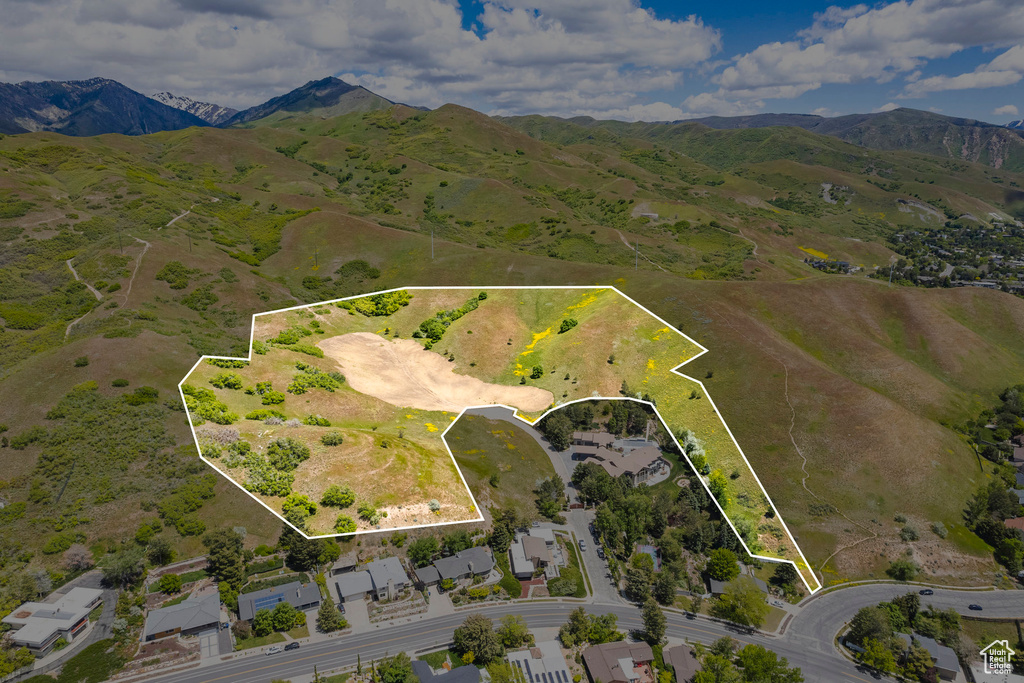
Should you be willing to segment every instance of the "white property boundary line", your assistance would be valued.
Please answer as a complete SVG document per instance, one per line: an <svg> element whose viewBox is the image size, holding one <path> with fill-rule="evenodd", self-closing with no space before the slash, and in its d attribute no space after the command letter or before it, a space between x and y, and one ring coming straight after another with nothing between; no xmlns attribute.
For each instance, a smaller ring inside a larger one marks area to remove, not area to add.
<svg viewBox="0 0 1024 683"><path fill-rule="evenodd" d="M710 395L702 381L678 371L685 365L707 353L708 349L613 286L588 285L506 286L417 286L399 287L335 299L300 305L253 314L250 335L249 354L245 357L203 355L177 385L184 406L185 398L182 386L199 365L207 359L252 361L256 317L299 310L400 291L567 290L610 290L640 309L701 350L669 371L699 385L754 478L779 522L791 540L816 587L812 587L795 561L751 553L746 542L713 494L703 476L697 471L665 421L652 403L628 397L609 397L593 396L557 404L532 421L520 416L517 409L501 404L466 406L441 434L441 439L478 513L478 518L456 521L359 531L348 534L332 534L309 536L301 530L294 529L308 539L331 538L341 535L354 535L426 528L483 521L484 517L444 436L468 410L498 406L510 409L516 418L532 425L553 412L573 403L600 400L634 400L651 406L688 464L704 486L712 500L739 540L746 553L755 558L776 563L787 563L793 565L807 589L814 595L822 586L792 534ZM196 447L202 460L286 524L295 528L282 516L232 478L228 476L202 455L190 412L185 410Z"/></svg>

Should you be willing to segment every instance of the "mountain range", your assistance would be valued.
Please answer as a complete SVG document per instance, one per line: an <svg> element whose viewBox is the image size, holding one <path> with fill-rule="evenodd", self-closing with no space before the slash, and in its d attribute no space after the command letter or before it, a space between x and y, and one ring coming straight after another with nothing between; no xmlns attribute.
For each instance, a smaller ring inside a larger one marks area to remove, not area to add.
<svg viewBox="0 0 1024 683"><path fill-rule="evenodd" d="M138 135L197 126L238 126L265 119L278 121L300 116L329 118L350 113L384 109L397 104L360 86L352 85L333 77L308 82L290 92L241 111L165 92L148 97L113 80L98 78L81 81L50 81L0 85L0 133L14 134L35 131L51 131L74 136L88 136L107 133ZM712 117L656 123L601 121L586 117L567 119L541 117L549 121L566 121L585 128L602 129L641 138L668 138L697 126L721 130L791 127L837 138L871 149L913 151L1014 170L1024 169L1024 121L1015 121L1005 126L906 108L882 112L829 117L806 114L761 114L731 117ZM527 125L534 117L512 117L500 119L515 126Z"/></svg>

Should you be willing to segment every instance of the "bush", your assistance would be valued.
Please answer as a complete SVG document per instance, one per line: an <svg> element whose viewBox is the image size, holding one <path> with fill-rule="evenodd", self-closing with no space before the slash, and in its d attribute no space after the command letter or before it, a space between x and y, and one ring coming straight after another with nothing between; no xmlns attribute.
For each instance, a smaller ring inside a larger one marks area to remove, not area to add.
<svg viewBox="0 0 1024 683"><path fill-rule="evenodd" d="M80 356L74 360L74 367L84 367L89 365L89 358L86 356Z"/></svg>
<svg viewBox="0 0 1024 683"><path fill-rule="evenodd" d="M900 539L906 542L917 541L919 538L919 534L917 530L913 527L908 525L902 528L900 532Z"/></svg>
<svg viewBox="0 0 1024 683"><path fill-rule="evenodd" d="M178 593L182 587L182 580L180 576L176 574L165 574L159 579L158 586L160 591L168 595Z"/></svg>
<svg viewBox="0 0 1024 683"><path fill-rule="evenodd" d="M328 427L332 425L329 420L318 415L310 415L302 420L302 423L306 425L313 426Z"/></svg>
<svg viewBox="0 0 1024 683"><path fill-rule="evenodd" d="M948 530L947 530L942 522L936 522L931 525L932 532L941 538L946 538L948 534Z"/></svg>
<svg viewBox="0 0 1024 683"><path fill-rule="evenodd" d="M342 432L335 430L322 434L321 441L322 444L329 447L342 445L343 441L343 436Z"/></svg>
<svg viewBox="0 0 1024 683"><path fill-rule="evenodd" d="M357 528L355 521L350 517L343 515L339 515L334 526L335 533L343 534L355 532Z"/></svg>
<svg viewBox="0 0 1024 683"><path fill-rule="evenodd" d="M217 388L224 388L237 390L242 388L243 383L241 378L237 373L229 372L224 372L216 375L208 381L210 384Z"/></svg>
<svg viewBox="0 0 1024 683"><path fill-rule="evenodd" d="M571 318L563 319L560 325L559 332L561 334L566 332L578 325L578 320Z"/></svg>
<svg viewBox="0 0 1024 683"><path fill-rule="evenodd" d="M310 449L302 443L289 437L281 437L270 443L267 449L267 458L270 464L280 471L292 471L302 462L310 457Z"/></svg>
<svg viewBox="0 0 1024 683"><path fill-rule="evenodd" d="M275 417L283 420L286 416L279 411L271 409L257 409L246 414L244 419L251 420L263 421L269 418Z"/></svg>
<svg viewBox="0 0 1024 683"><path fill-rule="evenodd" d="M325 490L320 502L321 505L343 509L351 506L355 501L355 493L347 486L343 487L336 485L331 485Z"/></svg>
<svg viewBox="0 0 1024 683"><path fill-rule="evenodd" d="M111 386L120 388L129 386L129 380L120 378L112 381Z"/></svg>

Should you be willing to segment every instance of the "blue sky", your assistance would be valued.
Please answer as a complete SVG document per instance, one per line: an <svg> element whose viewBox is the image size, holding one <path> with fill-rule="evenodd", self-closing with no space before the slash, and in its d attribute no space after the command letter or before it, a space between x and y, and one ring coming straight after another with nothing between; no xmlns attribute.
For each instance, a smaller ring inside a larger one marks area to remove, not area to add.
<svg viewBox="0 0 1024 683"><path fill-rule="evenodd" d="M1001 123L1024 116L1024 0L905 0L864 4L797 1L642 2L623 0L257 0L49 0L45 3L0 0L0 81L111 77L147 94L163 90L235 107L249 106L326 75L336 75L397 101L433 107L452 101L491 114L587 115L628 120L662 120L769 112L840 114L876 111L904 106Z"/></svg>

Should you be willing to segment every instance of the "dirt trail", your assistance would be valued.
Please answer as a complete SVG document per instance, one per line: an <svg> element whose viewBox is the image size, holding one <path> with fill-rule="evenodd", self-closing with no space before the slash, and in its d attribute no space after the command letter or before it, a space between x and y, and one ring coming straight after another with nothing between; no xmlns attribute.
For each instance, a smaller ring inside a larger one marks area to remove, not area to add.
<svg viewBox="0 0 1024 683"><path fill-rule="evenodd" d="M631 250L635 251L641 257L664 272L668 273L670 272L650 259L645 255L637 250L638 249L626 239L622 232L617 229L615 229L623 243Z"/></svg>
<svg viewBox="0 0 1024 683"><path fill-rule="evenodd" d="M837 547L835 551L818 565L819 582L824 578L821 569L827 566L828 562L841 552L852 548L860 544L878 538L877 532L865 525L850 518L835 506L826 501L808 487L807 484L810 474L807 469L807 458L803 453L796 440L794 435L796 411L789 394L789 370L788 365L761 342L752 339L747 335L739 331L732 323L727 316L723 316L713 309L734 332L760 347L763 352L782 366L784 373L784 398L790 412L790 423L788 429L788 436L796 452L801 459L801 468L803 475L801 482L802 488L814 499L830 507L837 514L851 524L864 531L868 535L851 543Z"/></svg>
<svg viewBox="0 0 1024 683"><path fill-rule="evenodd" d="M123 297L124 297L124 304L127 305L129 296L130 295L133 283L145 254L151 246L149 242L136 237L134 237L135 240L144 244L145 245L143 250L137 258L135 266Z"/></svg>
<svg viewBox="0 0 1024 683"><path fill-rule="evenodd" d="M161 227L169 227L182 218L190 214L192 209L196 205L192 204L190 208L183 213L171 219L166 225ZM158 230L163 228L157 228Z"/></svg>
<svg viewBox="0 0 1024 683"><path fill-rule="evenodd" d="M546 410L554 400L551 392L537 387L490 384L471 376L457 374L452 363L439 354L424 349L416 341L401 339L387 340L373 333L350 333L323 340L317 344L340 367L352 389L400 407L409 407L424 410L458 412L469 406L499 404L510 405L526 413Z"/></svg>
<svg viewBox="0 0 1024 683"><path fill-rule="evenodd" d="M65 261L68 267L77 281L83 282L85 285L98 301L102 300L102 294L90 284L82 279L72 264L73 257Z"/></svg>

